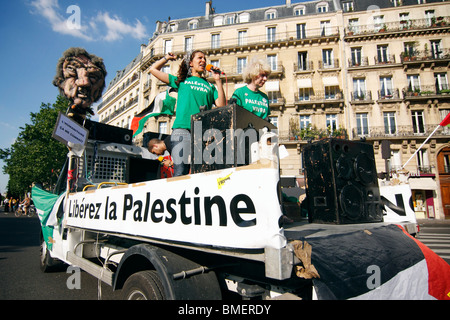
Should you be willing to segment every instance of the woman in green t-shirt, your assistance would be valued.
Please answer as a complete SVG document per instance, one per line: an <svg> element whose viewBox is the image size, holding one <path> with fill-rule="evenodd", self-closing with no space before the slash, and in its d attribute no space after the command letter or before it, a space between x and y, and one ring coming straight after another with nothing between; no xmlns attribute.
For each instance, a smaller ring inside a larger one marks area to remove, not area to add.
<svg viewBox="0 0 450 320"><path fill-rule="evenodd" d="M213 105L220 107L225 106L226 100L220 73L212 73L216 86L209 83L204 77L206 70L206 58L204 53L199 50L187 53L179 67L178 75L176 77L170 74L161 71L161 69L167 62L176 60L176 55L170 53L166 55L151 66L150 73L158 79L173 88L178 89L178 94L176 112L176 118L173 125L171 137L172 149L172 157L174 164L174 176L186 175L190 171L189 159L191 148L190 142L191 140L191 116L200 112L200 107L204 107L207 110L211 109Z"/></svg>
<svg viewBox="0 0 450 320"><path fill-rule="evenodd" d="M271 72L270 67L266 61L262 60L253 60L246 68L243 74L243 78L247 85L236 89L231 98L237 99L236 104L242 107L260 117L265 119L270 115L269 99L267 95L259 90L266 83L267 79Z"/></svg>

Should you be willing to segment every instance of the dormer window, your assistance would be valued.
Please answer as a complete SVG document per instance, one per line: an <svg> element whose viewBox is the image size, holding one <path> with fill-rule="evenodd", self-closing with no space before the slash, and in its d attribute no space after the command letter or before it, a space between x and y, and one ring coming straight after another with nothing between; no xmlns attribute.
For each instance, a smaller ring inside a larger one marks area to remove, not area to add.
<svg viewBox="0 0 450 320"><path fill-rule="evenodd" d="M244 12L244 13L239 14L239 19L238 17L239 21L237 22L242 23L246 23L250 21L250 14L248 12Z"/></svg>
<svg viewBox="0 0 450 320"><path fill-rule="evenodd" d="M225 18L225 24L228 25L235 24L235 15L227 15Z"/></svg>
<svg viewBox="0 0 450 320"><path fill-rule="evenodd" d="M191 20L188 25L189 26L189 30L193 30L198 29L198 20L194 19L196 20Z"/></svg>
<svg viewBox="0 0 450 320"><path fill-rule="evenodd" d="M178 23L173 23L169 24L169 32L176 32L178 29Z"/></svg>
<svg viewBox="0 0 450 320"><path fill-rule="evenodd" d="M294 15L297 16L305 15L306 11L306 7L302 5L303 6L296 6L294 9Z"/></svg>
<svg viewBox="0 0 450 320"><path fill-rule="evenodd" d="M277 13L276 9L270 9L265 12L265 16L266 20L270 20L278 18L277 17Z"/></svg>
<svg viewBox="0 0 450 320"><path fill-rule="evenodd" d="M322 2L318 4L317 5L316 9L317 13L323 13L328 12L328 3Z"/></svg>

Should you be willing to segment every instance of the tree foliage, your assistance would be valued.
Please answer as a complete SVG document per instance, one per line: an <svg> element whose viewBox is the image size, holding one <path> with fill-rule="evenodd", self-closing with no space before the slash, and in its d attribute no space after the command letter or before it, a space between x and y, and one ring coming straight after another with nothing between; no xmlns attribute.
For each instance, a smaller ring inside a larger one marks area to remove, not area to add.
<svg viewBox="0 0 450 320"><path fill-rule="evenodd" d="M67 148L61 143L52 138L52 134L56 123L59 112L66 112L69 102L64 96L58 96L57 101L52 105L42 103L38 113L30 113L31 120L31 124L26 124L25 127L20 127L20 132L15 142L8 149L0 149L0 157L5 163L3 170L4 173L9 175L8 190L8 194L18 197L22 197L27 192L29 192L33 183L40 183L46 188L51 188L56 181L60 171L66 159L67 153Z"/></svg>

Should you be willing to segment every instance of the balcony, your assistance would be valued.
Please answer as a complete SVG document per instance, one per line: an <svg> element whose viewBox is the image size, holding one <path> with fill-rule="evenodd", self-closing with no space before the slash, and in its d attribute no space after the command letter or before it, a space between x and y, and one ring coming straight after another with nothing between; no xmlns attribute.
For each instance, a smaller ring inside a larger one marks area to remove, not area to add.
<svg viewBox="0 0 450 320"><path fill-rule="evenodd" d="M392 139L396 138L403 139L410 139L425 138L429 136L438 125L439 124L432 124L430 125L426 125L422 128L421 132L414 131L413 126L411 125L398 125L394 128L389 129L383 126L373 126L366 128L353 128L352 131L353 137L357 137L376 138L387 138ZM450 136L450 130L440 127L435 134L435 136Z"/></svg>
<svg viewBox="0 0 450 320"><path fill-rule="evenodd" d="M357 58L349 58L348 61L348 67L351 68L355 68L369 66L369 62L368 57L360 57L359 59Z"/></svg>
<svg viewBox="0 0 450 320"><path fill-rule="evenodd" d="M393 102L401 99L399 92L399 89L395 88L387 88L389 89L379 90L378 91L378 101L381 102L387 102L391 101Z"/></svg>
<svg viewBox="0 0 450 320"><path fill-rule="evenodd" d="M450 17L446 16L437 18L425 19L405 20L399 21L356 26L350 26L345 29L345 41L358 41L371 38L381 38L395 34L402 33L409 36L413 36L423 34L447 32L445 31L450 28Z"/></svg>
<svg viewBox="0 0 450 320"><path fill-rule="evenodd" d="M435 85L422 85L419 87L412 89L411 87L407 87L402 90L404 99L407 100L427 100L433 98L450 98L450 90L448 84L443 84L439 86Z"/></svg>
<svg viewBox="0 0 450 320"><path fill-rule="evenodd" d="M395 56L392 54L388 54L390 55L379 55L374 57L375 65L380 66L380 65L384 65L395 64L396 62Z"/></svg>
<svg viewBox="0 0 450 320"><path fill-rule="evenodd" d="M360 91L358 92L352 92L351 95L351 103L355 104L362 103L372 103L373 101L372 96L372 92L370 91Z"/></svg>

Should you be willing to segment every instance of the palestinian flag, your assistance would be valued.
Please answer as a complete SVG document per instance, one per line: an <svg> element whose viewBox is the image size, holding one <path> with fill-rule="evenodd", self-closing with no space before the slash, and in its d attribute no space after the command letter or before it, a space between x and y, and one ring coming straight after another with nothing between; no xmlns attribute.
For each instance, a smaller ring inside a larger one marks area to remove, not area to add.
<svg viewBox="0 0 450 320"><path fill-rule="evenodd" d="M133 137L141 133L148 119L152 117L156 117L163 114L166 115L173 115L175 107L176 102L176 98L175 98L169 94L171 89L168 90L157 95L150 105L140 113L135 116L132 120L131 126L130 128L133 132Z"/></svg>
<svg viewBox="0 0 450 320"><path fill-rule="evenodd" d="M412 237L401 227L397 225L379 225L371 228L338 234L331 232L326 236L316 236L312 235L305 237L304 241L311 246L309 270L313 270L313 282L316 294L318 299L335 300L355 299L364 300L450 300L450 265L422 243Z"/></svg>
<svg viewBox="0 0 450 320"><path fill-rule="evenodd" d="M450 126L450 111L440 124L440 126Z"/></svg>
<svg viewBox="0 0 450 320"><path fill-rule="evenodd" d="M58 225L58 220L63 214L63 200L65 197L65 193L59 195L48 192L36 186L33 185L31 195L32 199L37 211L40 221L44 239L48 248L51 250L53 241L52 240L54 227Z"/></svg>

